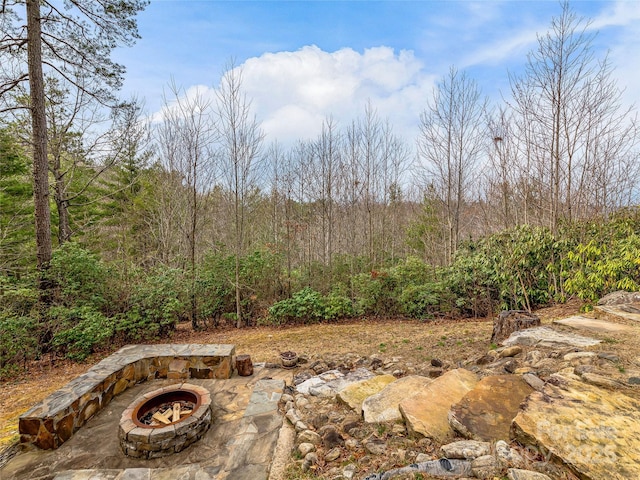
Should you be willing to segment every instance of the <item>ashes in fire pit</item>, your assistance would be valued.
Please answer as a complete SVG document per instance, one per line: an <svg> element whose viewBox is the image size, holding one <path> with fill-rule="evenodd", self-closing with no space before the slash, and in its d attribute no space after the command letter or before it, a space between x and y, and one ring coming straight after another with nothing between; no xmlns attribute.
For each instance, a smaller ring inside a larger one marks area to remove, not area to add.
<svg viewBox="0 0 640 480"><path fill-rule="evenodd" d="M139 458L155 458L165 456L182 450L202 437L211 425L212 418L210 393L202 387L190 384L181 384L161 388L145 394L131 405L123 412L120 423L119 434L121 447L126 455Z"/></svg>

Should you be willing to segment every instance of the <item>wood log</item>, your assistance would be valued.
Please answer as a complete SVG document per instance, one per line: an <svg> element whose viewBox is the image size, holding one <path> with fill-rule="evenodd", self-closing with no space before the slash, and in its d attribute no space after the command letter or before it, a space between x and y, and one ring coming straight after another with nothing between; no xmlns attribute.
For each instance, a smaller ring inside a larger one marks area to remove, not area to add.
<svg viewBox="0 0 640 480"><path fill-rule="evenodd" d="M180 410L181 408L180 403L175 403L173 404L172 417L172 421L175 422L179 420L180 418Z"/></svg>
<svg viewBox="0 0 640 480"><path fill-rule="evenodd" d="M491 343L498 344L510 336L514 332L541 325L539 317L526 311L514 310L508 310L500 313L494 321Z"/></svg>
<svg viewBox="0 0 640 480"><path fill-rule="evenodd" d="M251 376L253 373L253 366L250 355L237 355L236 360L236 368L238 375L243 376Z"/></svg>
<svg viewBox="0 0 640 480"><path fill-rule="evenodd" d="M169 419L159 412L157 412L153 414L152 418L159 422L163 423L164 424L170 424L171 422Z"/></svg>

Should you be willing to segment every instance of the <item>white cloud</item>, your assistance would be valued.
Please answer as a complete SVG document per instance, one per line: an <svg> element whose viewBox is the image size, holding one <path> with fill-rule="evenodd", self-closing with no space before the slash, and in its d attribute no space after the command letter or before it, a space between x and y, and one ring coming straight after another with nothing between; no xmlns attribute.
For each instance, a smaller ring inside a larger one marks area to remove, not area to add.
<svg viewBox="0 0 640 480"><path fill-rule="evenodd" d="M330 116L342 127L346 127L351 121L363 115L366 104L369 100L381 119L388 118L396 133L412 143L417 133L419 114L425 107L434 83L435 76L426 73L423 63L415 58L413 52L404 50L397 53L389 47L378 47L367 49L361 53L349 48L344 48L334 52L326 52L315 46L306 46L294 52L267 53L247 60L242 65L242 86L269 141L276 140L285 145L293 144L296 140L313 139L320 133L322 122ZM215 89L198 85L183 90L188 98L202 95L215 101ZM154 115L154 119L160 120L166 107Z"/></svg>
<svg viewBox="0 0 640 480"><path fill-rule="evenodd" d="M365 104L369 99L381 118L389 118L397 133L412 141L417 129L419 113L424 107L433 85L433 77L424 73L424 65L409 51L396 52L388 47L374 47L360 53L350 48L344 48L334 52L326 52L315 46L306 46L294 52L267 53L247 60L243 65L243 86L254 107L268 137L288 144L298 139L314 138L319 132L324 119L331 116L341 125L345 126L354 119L363 114Z"/></svg>

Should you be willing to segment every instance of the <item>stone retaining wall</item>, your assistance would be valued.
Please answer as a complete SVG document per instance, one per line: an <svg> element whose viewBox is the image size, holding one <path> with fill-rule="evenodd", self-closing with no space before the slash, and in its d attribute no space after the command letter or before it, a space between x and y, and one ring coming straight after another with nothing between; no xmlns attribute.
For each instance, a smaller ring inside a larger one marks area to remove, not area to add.
<svg viewBox="0 0 640 480"><path fill-rule="evenodd" d="M20 416L19 422L20 442L23 447L34 445L43 449L55 449L67 440L95 414L107 405L113 397L121 393L131 386L144 381L158 378L181 379L226 379L232 377L235 361L235 345L166 344L162 345L131 345L122 348L61 388Z"/></svg>

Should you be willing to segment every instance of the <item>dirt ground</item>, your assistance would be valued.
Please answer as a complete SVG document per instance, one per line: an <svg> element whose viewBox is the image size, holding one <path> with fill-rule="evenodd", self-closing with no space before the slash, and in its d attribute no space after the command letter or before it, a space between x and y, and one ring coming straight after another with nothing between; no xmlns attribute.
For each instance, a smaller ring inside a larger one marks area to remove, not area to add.
<svg viewBox="0 0 640 480"><path fill-rule="evenodd" d="M403 361L417 364L437 358L446 362L454 363L486 352L491 347L489 342L493 324L492 319L468 319L452 321L423 321L400 319L377 319L364 318L347 322L285 327L260 327L241 329L228 328L211 331L192 331L189 324L181 324L169 341L173 343L204 343L235 344L237 354L250 354L253 362L278 362L280 352L293 350L302 355L313 355L353 353L365 356L377 353L386 358L401 357ZM82 364L61 360L53 362L49 359L33 364L17 378L0 384L0 452L18 440L18 417L36 403L88 369L113 351L105 351L94 355ZM579 311L579 304L572 303L536 311L545 324L555 319L575 314ZM607 346L610 350L625 348L624 341L614 339ZM637 343L633 342L626 357L631 358L640 353Z"/></svg>

